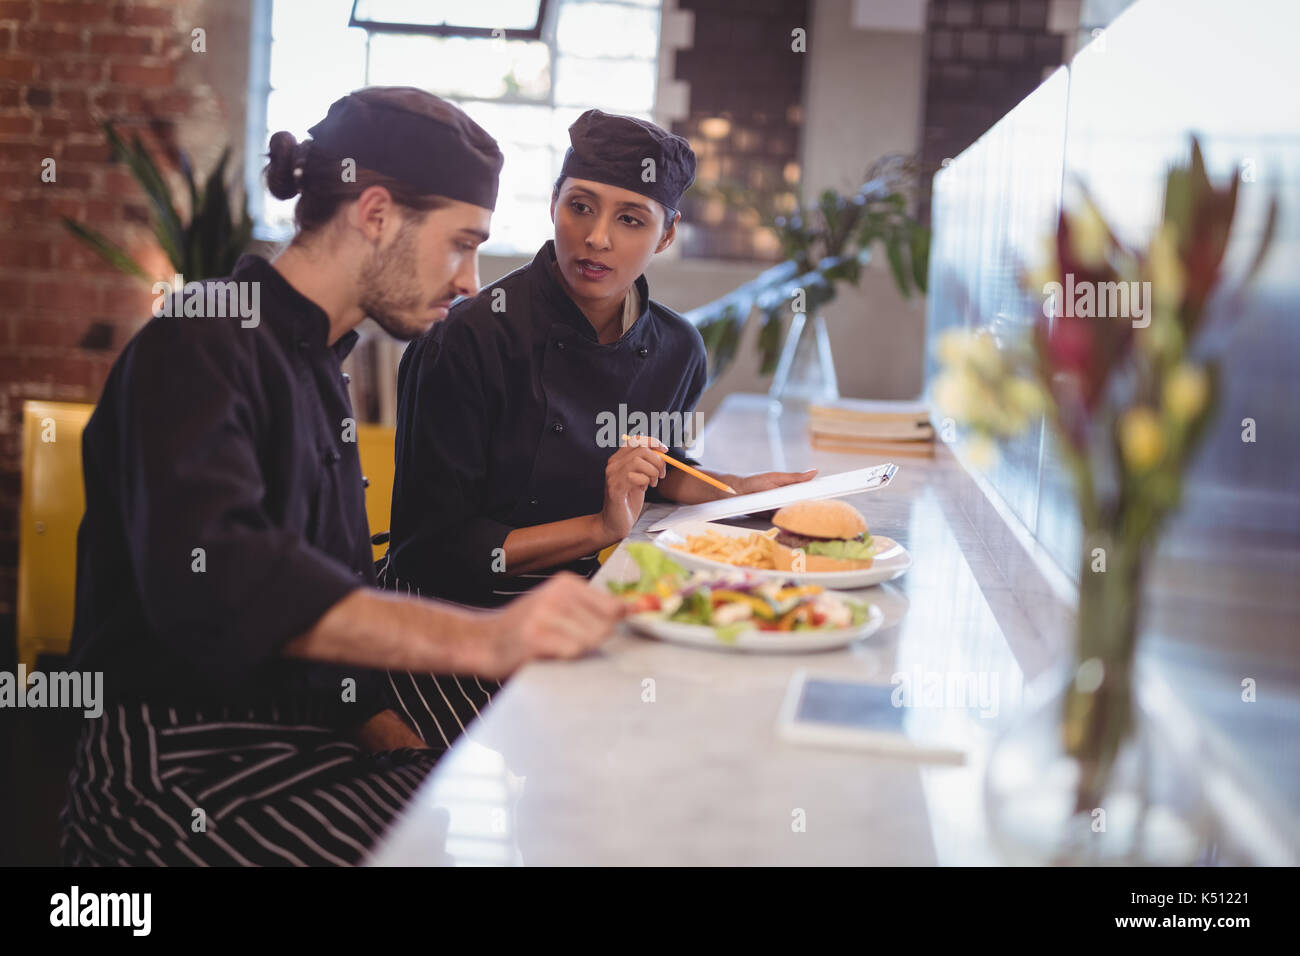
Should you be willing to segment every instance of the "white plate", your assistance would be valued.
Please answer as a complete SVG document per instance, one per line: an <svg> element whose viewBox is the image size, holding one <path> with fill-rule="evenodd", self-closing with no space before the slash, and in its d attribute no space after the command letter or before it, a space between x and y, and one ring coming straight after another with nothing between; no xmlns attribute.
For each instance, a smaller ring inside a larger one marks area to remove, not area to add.
<svg viewBox="0 0 1300 956"><path fill-rule="evenodd" d="M715 649L764 653L811 652L841 648L873 633L881 627L885 616L879 607L872 603L867 620L860 625L846 628L785 632L750 630L738 634L733 641L720 641L713 627L667 621L652 613L644 613L630 616L626 621L629 627L642 634L669 642Z"/></svg>
<svg viewBox="0 0 1300 956"><path fill-rule="evenodd" d="M747 573L763 578L777 580L794 580L801 584L816 584L827 588L848 590L864 588L896 578L906 572L912 563L910 553L898 542L883 536L873 535L877 548L872 565L864 569L823 572L806 571L801 573L767 569L743 568ZM660 533L654 540L655 545L662 549L678 563L688 568L713 571L722 570L736 570L737 566L677 550L674 545L685 545L688 535L703 535L710 529L727 536L744 537L753 534L755 530L713 522L687 521L673 526Z"/></svg>

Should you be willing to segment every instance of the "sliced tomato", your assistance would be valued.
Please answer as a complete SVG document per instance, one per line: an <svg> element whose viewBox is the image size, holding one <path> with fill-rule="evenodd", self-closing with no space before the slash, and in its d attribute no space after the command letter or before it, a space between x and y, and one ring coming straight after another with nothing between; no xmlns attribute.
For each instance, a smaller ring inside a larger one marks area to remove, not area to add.
<svg viewBox="0 0 1300 956"><path fill-rule="evenodd" d="M657 594L649 593L638 594L635 600L631 602L633 611L635 613L650 611L657 611L661 609L661 599Z"/></svg>

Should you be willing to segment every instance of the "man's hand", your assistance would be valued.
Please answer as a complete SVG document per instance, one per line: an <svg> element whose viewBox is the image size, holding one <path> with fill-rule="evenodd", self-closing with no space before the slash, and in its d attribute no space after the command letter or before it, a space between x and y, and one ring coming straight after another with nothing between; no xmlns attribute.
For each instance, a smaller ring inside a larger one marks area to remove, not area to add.
<svg viewBox="0 0 1300 956"><path fill-rule="evenodd" d="M807 471L798 473L788 472L769 472L740 477L736 478L729 482L738 494L750 494L788 485L808 481L815 477L818 470L814 468Z"/></svg>
<svg viewBox="0 0 1300 956"><path fill-rule="evenodd" d="M487 633L475 649L472 672L480 676L500 679L508 676L529 660L540 658L576 658L592 650L612 635L615 625L626 613L627 605L613 596L590 586L586 580L570 572L561 572L544 584L500 610L486 615L484 623Z"/></svg>
<svg viewBox="0 0 1300 956"><path fill-rule="evenodd" d="M429 749L426 743L390 708L376 714L364 723L353 734L358 743L370 753L376 753L404 748Z"/></svg>

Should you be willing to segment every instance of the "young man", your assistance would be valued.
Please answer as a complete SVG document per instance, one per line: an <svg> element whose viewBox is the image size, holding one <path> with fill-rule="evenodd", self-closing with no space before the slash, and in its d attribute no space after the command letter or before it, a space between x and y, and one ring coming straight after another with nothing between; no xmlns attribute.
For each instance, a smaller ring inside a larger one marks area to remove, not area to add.
<svg viewBox="0 0 1300 956"><path fill-rule="evenodd" d="M706 353L700 333L680 315L650 297L644 269L675 240L680 199L695 177L695 156L686 140L646 121L592 109L570 126L570 142L550 206L555 232L531 262L455 308L448 320L408 346L399 371L398 429L388 585L483 606L502 605L564 568L591 574L598 551L628 536L649 495L685 504L708 500L723 493L665 464L645 443L620 447L619 433L601 423L645 414L647 423L668 422L657 447L679 444L706 381ZM452 675L391 673L393 694L430 744L448 743L490 702L490 687ZM812 472L720 476L742 494L811 478Z"/></svg>
<svg viewBox="0 0 1300 956"><path fill-rule="evenodd" d="M494 140L455 107L417 89L371 87L338 100L302 145L284 131L272 137L267 181L277 198L297 196L298 234L275 263L245 255L229 279L255 314L194 316L178 298L166 317L156 317L125 347L83 437L87 511L79 534L74 668L104 671L108 707L81 735L63 819L64 860L80 864L351 864L360 860L437 759L390 709L379 668L450 670L499 679L533 657L578 657L611 633L620 605L571 575L502 612L477 612L376 591L350 400L340 366L365 315L398 338L411 338L445 316L452 298L477 292L477 246L487 238L502 158Z"/></svg>

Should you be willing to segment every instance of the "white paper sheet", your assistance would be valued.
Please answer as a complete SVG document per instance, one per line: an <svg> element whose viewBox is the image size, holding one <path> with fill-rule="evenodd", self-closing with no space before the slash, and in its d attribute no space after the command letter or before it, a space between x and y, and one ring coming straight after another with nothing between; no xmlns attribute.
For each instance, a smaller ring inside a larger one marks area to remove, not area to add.
<svg viewBox="0 0 1300 956"><path fill-rule="evenodd" d="M888 484L898 469L892 462L881 465L817 478L809 481L746 495L733 496L705 503L679 508L650 527L649 532L657 532L683 521L694 520L710 521L746 514L775 510L800 501L840 497L878 489Z"/></svg>

